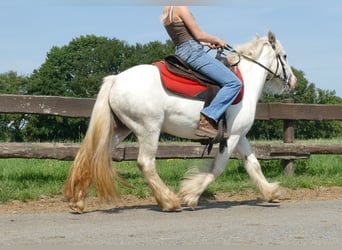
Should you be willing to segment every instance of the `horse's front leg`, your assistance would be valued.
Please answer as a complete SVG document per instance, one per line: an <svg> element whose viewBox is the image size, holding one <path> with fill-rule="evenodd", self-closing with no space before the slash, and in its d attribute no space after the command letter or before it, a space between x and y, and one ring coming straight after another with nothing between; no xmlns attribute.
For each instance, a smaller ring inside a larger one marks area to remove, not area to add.
<svg viewBox="0 0 342 250"><path fill-rule="evenodd" d="M149 186L150 187L159 206L165 211L175 211L181 209L180 203L176 194L167 187L158 174L156 168L155 156L157 151L158 143L158 136L156 140L151 140L153 136L149 137L146 137L142 140L140 140L140 145L138 159L137 158L138 165L141 171L145 177Z"/></svg>
<svg viewBox="0 0 342 250"><path fill-rule="evenodd" d="M233 152L239 140L240 136L230 136L227 142L227 146L221 154L219 151L214 160L210 166L200 170L198 169L191 169L187 174L184 180L182 181L179 194L183 202L193 209L197 206L198 201L201 195L211 182L213 182L224 170L226 165L229 158Z"/></svg>
<svg viewBox="0 0 342 250"><path fill-rule="evenodd" d="M273 202L279 202L278 198L280 194L279 186L278 182L273 183L269 183L266 179L263 173L258 160L253 152L251 147L246 137L242 137L237 147L239 152L245 160L245 168L250 177L256 185L261 193L263 197L266 201Z"/></svg>

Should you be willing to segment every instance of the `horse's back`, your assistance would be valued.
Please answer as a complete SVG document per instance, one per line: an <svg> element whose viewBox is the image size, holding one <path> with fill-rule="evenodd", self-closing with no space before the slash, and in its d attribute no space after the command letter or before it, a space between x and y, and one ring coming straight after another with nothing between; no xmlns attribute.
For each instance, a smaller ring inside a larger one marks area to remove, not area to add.
<svg viewBox="0 0 342 250"><path fill-rule="evenodd" d="M142 82L145 84L155 84L155 81L160 81L160 77L158 68L156 66L148 64L140 64L142 65L137 65L127 69L117 75L118 79L118 81L123 81L127 84L136 84L140 82Z"/></svg>
<svg viewBox="0 0 342 250"><path fill-rule="evenodd" d="M185 98L169 92L163 86L161 80L159 71L157 67L153 65L145 65L143 64L132 67L117 75L114 83L111 89L109 100L113 111L128 127L132 128L132 126L138 125L136 121L143 124L148 123L149 127L159 128L163 131L180 137L193 138L193 131L196 127L198 120L200 111L203 107L203 102L189 98ZM184 128L184 124L188 124L189 127Z"/></svg>
<svg viewBox="0 0 342 250"><path fill-rule="evenodd" d="M120 114L128 114L141 117L145 114L149 115L155 112L161 112L161 107L164 107L163 102L167 96L163 88L161 83L158 69L152 65L142 64L130 68L117 75L114 83L111 89L109 98L110 104L114 112Z"/></svg>

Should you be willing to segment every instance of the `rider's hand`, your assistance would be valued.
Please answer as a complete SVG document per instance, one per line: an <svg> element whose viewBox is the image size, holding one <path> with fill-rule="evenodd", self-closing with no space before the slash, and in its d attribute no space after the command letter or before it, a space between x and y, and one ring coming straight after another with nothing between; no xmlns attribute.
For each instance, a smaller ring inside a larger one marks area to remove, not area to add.
<svg viewBox="0 0 342 250"><path fill-rule="evenodd" d="M218 45L220 44L211 43L209 43L206 45L212 49L217 49L222 48Z"/></svg>
<svg viewBox="0 0 342 250"><path fill-rule="evenodd" d="M226 42L223 39L217 38L214 43L209 43L209 45L208 46L213 49L217 49L222 48L223 50L226 46Z"/></svg>
<svg viewBox="0 0 342 250"><path fill-rule="evenodd" d="M219 38L218 38L214 41L216 42L207 43L209 42L201 42L202 45L210 47L211 49L215 49L224 48L226 47L226 42L223 40Z"/></svg>
<svg viewBox="0 0 342 250"><path fill-rule="evenodd" d="M222 39L219 38L218 40L218 44L220 47L220 48L224 49L225 48L227 43Z"/></svg>

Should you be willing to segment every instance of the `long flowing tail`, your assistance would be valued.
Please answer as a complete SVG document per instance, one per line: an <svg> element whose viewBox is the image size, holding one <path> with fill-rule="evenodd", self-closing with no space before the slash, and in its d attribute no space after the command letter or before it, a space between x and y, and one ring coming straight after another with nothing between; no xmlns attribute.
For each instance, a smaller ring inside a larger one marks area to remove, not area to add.
<svg viewBox="0 0 342 250"><path fill-rule="evenodd" d="M116 79L116 76L107 76L104 80L93 108L89 125L87 132L73 163L64 187L64 194L69 203L70 207L78 212L82 212L84 208L84 202L87 194L87 190L92 183L96 187L98 196L107 200L117 199L119 195L116 186L112 181L115 179L126 185L128 185L117 173L112 163L111 153L112 147L112 139L116 126L109 103L109 96L110 90Z"/></svg>

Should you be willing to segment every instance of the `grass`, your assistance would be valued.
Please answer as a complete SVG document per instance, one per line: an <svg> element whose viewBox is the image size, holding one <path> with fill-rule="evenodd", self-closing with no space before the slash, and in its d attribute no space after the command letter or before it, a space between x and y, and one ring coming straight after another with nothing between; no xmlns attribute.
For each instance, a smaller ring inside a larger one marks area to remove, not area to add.
<svg viewBox="0 0 342 250"><path fill-rule="evenodd" d="M296 188L313 188L321 186L342 186L342 155L312 155L308 161L299 161L295 162L296 166L296 176L293 178L282 176L280 180L283 186L295 189Z"/></svg>
<svg viewBox="0 0 342 250"><path fill-rule="evenodd" d="M71 162L67 161L28 159L0 159L0 202L6 202L10 200L19 200L23 201L36 200L43 196L47 197L60 196ZM284 176L282 169L282 165L280 161L261 161L262 168L266 178L270 181L280 181L282 186L293 189L304 188L313 188L321 186L342 186L342 155L312 155L309 160L296 161L296 175L292 177ZM219 192L243 192L254 187L244 169L242 162L237 160L230 160L225 170L221 176L211 184L206 192L214 193ZM157 161L157 166L159 174L169 187L177 191L179 187L179 183L188 169L194 166L200 167L208 165L211 160L205 159L192 160L171 159ZM147 185L145 180L138 168L135 161L119 162L116 165L121 176L136 188L130 189L120 186L119 187L121 194L132 194L142 198L151 195L150 189ZM95 191L91 190L90 195L96 195Z"/></svg>
<svg viewBox="0 0 342 250"><path fill-rule="evenodd" d="M27 159L0 159L0 201L17 200L35 200L42 196L53 196L59 193L66 176L70 163L68 162L49 160Z"/></svg>

